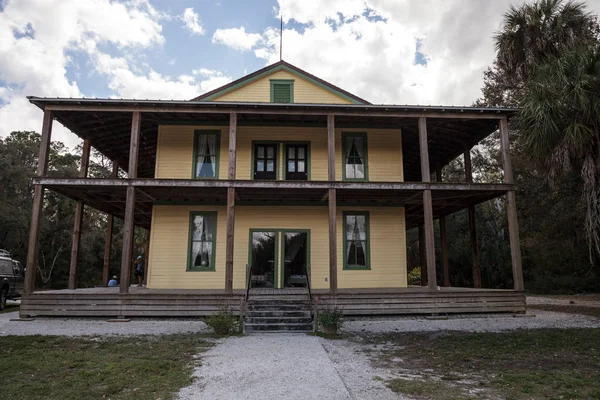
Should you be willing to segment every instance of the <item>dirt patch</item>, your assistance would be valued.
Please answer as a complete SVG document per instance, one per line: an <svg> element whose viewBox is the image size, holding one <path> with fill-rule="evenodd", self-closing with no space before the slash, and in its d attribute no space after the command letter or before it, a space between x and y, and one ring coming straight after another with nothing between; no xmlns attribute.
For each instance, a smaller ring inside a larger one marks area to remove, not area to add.
<svg viewBox="0 0 600 400"><path fill-rule="evenodd" d="M591 307L583 305L578 305L576 304L572 305L550 304L533 304L528 306L528 310L539 310L557 312L572 314L592 316L600 319L600 306L595 307Z"/></svg>

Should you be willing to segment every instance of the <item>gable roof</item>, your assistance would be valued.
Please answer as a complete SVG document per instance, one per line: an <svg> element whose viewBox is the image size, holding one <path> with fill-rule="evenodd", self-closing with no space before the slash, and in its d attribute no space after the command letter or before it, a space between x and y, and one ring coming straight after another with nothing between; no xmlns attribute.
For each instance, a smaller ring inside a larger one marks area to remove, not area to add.
<svg viewBox="0 0 600 400"><path fill-rule="evenodd" d="M283 70L303 78L320 87L355 104L371 104L371 103L326 81L315 76L291 64L282 60L273 64L263 68L243 77L218 88L191 99L191 101L211 101L218 97L270 74L278 71Z"/></svg>

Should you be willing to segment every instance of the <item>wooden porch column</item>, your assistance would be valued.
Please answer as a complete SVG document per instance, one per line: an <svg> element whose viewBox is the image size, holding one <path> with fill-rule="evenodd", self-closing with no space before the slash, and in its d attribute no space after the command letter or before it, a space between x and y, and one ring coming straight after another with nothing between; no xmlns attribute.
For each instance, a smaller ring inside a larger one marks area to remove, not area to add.
<svg viewBox="0 0 600 400"><path fill-rule="evenodd" d="M337 213L337 198L336 189L329 187L328 192L329 231L329 263L330 293L333 294L337 293L337 227L336 223ZM327 119L328 141L328 179L330 183L336 181L335 172L335 119L334 114L328 114Z"/></svg>
<svg viewBox="0 0 600 400"><path fill-rule="evenodd" d="M125 294L129 293L130 279L130 273L132 266L133 240L134 234L134 223L135 201L136 194L134 186L128 185L126 193L126 204L124 220L123 237L123 247L121 264L120 293ZM139 147L141 119L141 115L139 111L134 111L132 117L132 123L130 141L128 169L128 178L133 179L137 178L138 155Z"/></svg>
<svg viewBox="0 0 600 400"><path fill-rule="evenodd" d="M81 199L77 201L76 206L72 238L72 242L69 277L68 288L73 291L77 286L77 268L81 234L81 229L84 211L84 203ZM84 139L82 153L80 170L79 175L80 178L86 178L88 171L89 161L91 146L91 142L89 138Z"/></svg>
<svg viewBox="0 0 600 400"><path fill-rule="evenodd" d="M478 244L478 240L476 226L476 222L475 205L468 205L468 218L472 255L472 271L474 288L482 288L481 276L480 253L480 249ZM465 174L466 182L471 183L473 182L472 173L472 166L470 154L470 148L465 150L464 154L465 170Z"/></svg>
<svg viewBox="0 0 600 400"><path fill-rule="evenodd" d="M427 266L425 250L424 226L420 224L418 228L419 242L419 257L421 268L421 286L427 286Z"/></svg>
<svg viewBox="0 0 600 400"><path fill-rule="evenodd" d="M508 227L511 250L511 255L514 285L514 289L518 291L523 291L524 289L520 244L517 215L515 190L508 190L506 196L506 206L508 221ZM506 117L500 119L499 125L503 163L504 175L504 179L505 183L513 183L513 174L510 154L510 150L508 134L508 122Z"/></svg>
<svg viewBox="0 0 600 400"><path fill-rule="evenodd" d="M446 221L445 215L441 215L439 218L440 238L441 244L442 268L442 272L443 286L448 287L450 286L449 275L448 248L447 234ZM442 182L442 168L438 167L436 170L436 179L438 182Z"/></svg>
<svg viewBox="0 0 600 400"><path fill-rule="evenodd" d="M228 187L227 192L227 216L226 239L225 290L226 294L233 294L233 271L234 249L235 210L235 197L236 195L234 187ZM228 180L235 180L236 176L236 144L237 122L237 115L234 111L230 113L229 138L229 155Z"/></svg>
<svg viewBox="0 0 600 400"><path fill-rule="evenodd" d="M30 294L34 292L36 273L38 262L40 223L43 209L44 185L35 184L34 187L34 194L28 246L28 250L24 283L24 290L25 294ZM41 177L45 177L48 167L48 160L52 129L53 117L52 111L44 111L37 171L36 176Z"/></svg>
<svg viewBox="0 0 600 400"><path fill-rule="evenodd" d="M434 224L433 226L432 195L431 190L423 190L424 221L425 255L426 253L427 274L428 286L430 290L437 290L436 268L435 261ZM427 123L425 117L419 117L419 136L422 182L430 182L431 178L429 166L428 144L427 133Z"/></svg>
<svg viewBox="0 0 600 400"><path fill-rule="evenodd" d="M111 214L107 214L107 224L105 238L105 244L103 264L102 280L102 284L105 288L108 284L109 278L109 269L111 252L112 240L112 235L114 220L114 216ZM115 179L118 177L118 163L113 160L113 169L111 177Z"/></svg>
<svg viewBox="0 0 600 400"><path fill-rule="evenodd" d="M143 284L147 285L147 281L149 265L149 251L150 247L151 231L150 229L147 229L146 234L146 240L144 250L144 269Z"/></svg>

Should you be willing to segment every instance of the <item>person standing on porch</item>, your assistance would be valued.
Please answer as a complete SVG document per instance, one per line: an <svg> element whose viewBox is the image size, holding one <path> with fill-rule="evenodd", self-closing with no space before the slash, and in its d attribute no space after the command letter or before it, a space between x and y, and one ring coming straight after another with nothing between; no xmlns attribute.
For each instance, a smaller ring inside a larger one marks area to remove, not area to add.
<svg viewBox="0 0 600 400"><path fill-rule="evenodd" d="M142 258L142 256L138 256L136 259L135 264L135 275L137 278L139 287L142 287L143 278L144 274L144 264Z"/></svg>

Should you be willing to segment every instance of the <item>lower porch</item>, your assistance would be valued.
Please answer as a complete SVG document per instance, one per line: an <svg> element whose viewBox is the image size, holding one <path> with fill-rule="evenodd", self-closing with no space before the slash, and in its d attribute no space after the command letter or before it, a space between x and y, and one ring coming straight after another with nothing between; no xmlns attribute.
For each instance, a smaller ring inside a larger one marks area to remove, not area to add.
<svg viewBox="0 0 600 400"><path fill-rule="evenodd" d="M131 286L128 294L120 294L118 287L99 287L86 289L37 291L22 298L20 310L20 316L101 317L198 317L214 314L225 308L243 317L246 303L246 291L242 289L234 290L232 294L226 294L224 289L199 290L171 289L149 289L145 287ZM512 290L461 288L459 287L441 287L436 292L424 287L356 289L339 289L335 295L326 290L312 290L312 301L315 311L336 308L349 316L392 315L439 315L473 313L524 313L526 305L524 292ZM308 298L309 294L306 288L269 289L253 288L248 292L248 298L268 296L274 299Z"/></svg>

